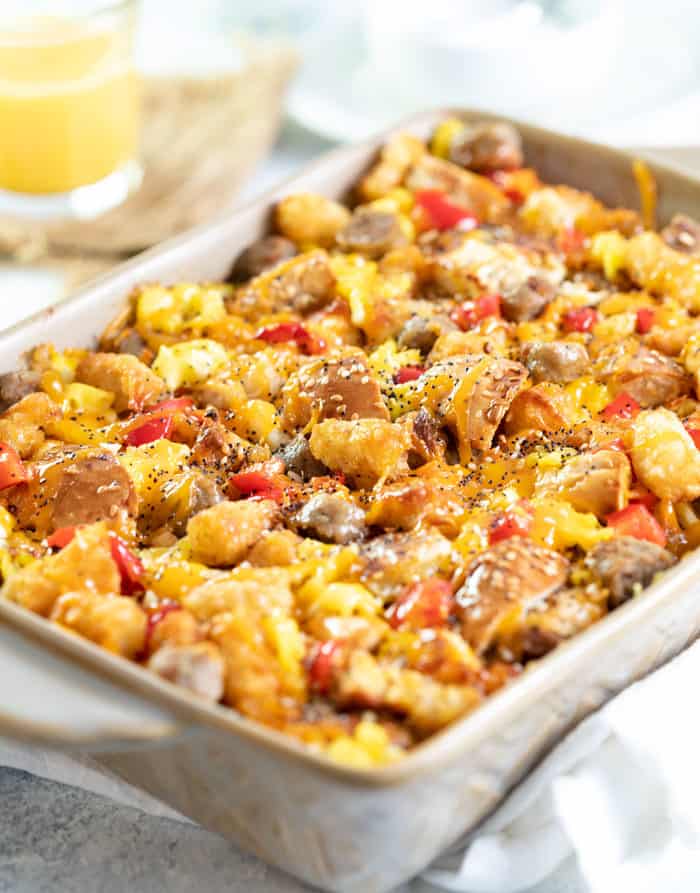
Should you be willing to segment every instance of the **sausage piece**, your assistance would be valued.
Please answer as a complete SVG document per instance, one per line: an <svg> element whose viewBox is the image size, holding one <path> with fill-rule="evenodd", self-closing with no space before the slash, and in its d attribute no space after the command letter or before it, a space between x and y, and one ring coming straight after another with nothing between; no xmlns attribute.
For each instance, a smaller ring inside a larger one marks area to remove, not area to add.
<svg viewBox="0 0 700 893"><path fill-rule="evenodd" d="M240 253L236 259L229 275L229 281L236 283L244 282L264 272L293 257L297 254L296 246L291 240L279 235L269 235L255 241Z"/></svg>
<svg viewBox="0 0 700 893"><path fill-rule="evenodd" d="M0 412L4 412L20 400L38 389L42 375L38 371L28 370L6 372L0 376Z"/></svg>
<svg viewBox="0 0 700 893"><path fill-rule="evenodd" d="M501 296L501 310L505 319L512 322L519 322L531 320L539 316L556 295L556 288L553 283L544 277L533 275L517 286L511 289L503 289Z"/></svg>
<svg viewBox="0 0 700 893"><path fill-rule="evenodd" d="M351 221L336 235L336 242L342 251L359 253L369 258L379 258L390 250L406 244L407 240L401 228L398 216L391 212L374 210L370 208L359 208L354 212Z"/></svg>
<svg viewBox="0 0 700 893"><path fill-rule="evenodd" d="M559 383L565 383L570 382L586 374L590 365L590 360L586 347L578 342L560 341L550 342L528 342L522 345L521 352L521 359L528 370L532 379L537 383L544 381Z"/></svg>
<svg viewBox="0 0 700 893"><path fill-rule="evenodd" d="M611 608L616 607L633 596L639 588L648 586L656 574L673 566L677 560L673 554L654 543L630 537L622 536L597 544L586 557L585 564L609 591L609 604Z"/></svg>
<svg viewBox="0 0 700 893"><path fill-rule="evenodd" d="M294 516L293 522L300 530L325 542L334 543L343 545L363 539L366 532L364 512L349 498L337 493L320 492L311 497Z"/></svg>
<svg viewBox="0 0 700 893"><path fill-rule="evenodd" d="M676 214L669 223L661 231L661 236L668 246L677 251L689 254L697 254L700 250L700 224L688 215Z"/></svg>
<svg viewBox="0 0 700 893"><path fill-rule="evenodd" d="M505 121L467 126L455 136L450 146L449 157L452 162L480 173L490 173L497 170L510 170L521 167L523 163L522 143L518 131Z"/></svg>
<svg viewBox="0 0 700 893"><path fill-rule="evenodd" d="M135 492L128 473L112 454L106 453L90 456L65 466L54 497L53 524L55 528L74 525L87 524L116 517L121 508L133 513L135 509Z"/></svg>
<svg viewBox="0 0 700 893"><path fill-rule="evenodd" d="M458 331L458 327L447 316L435 315L428 318L418 315L414 315L405 323L398 336L397 340L398 346L404 349L418 349L425 357L429 354L439 337L449 332Z"/></svg>
<svg viewBox="0 0 700 893"><path fill-rule="evenodd" d="M147 348L147 344L140 334L134 328L126 328L115 340L115 350L119 353L132 355L140 359L143 355Z"/></svg>
<svg viewBox="0 0 700 893"><path fill-rule="evenodd" d="M133 515L136 511L136 495L131 479L122 465L110 452L90 449L67 449L50 454L31 466L32 474L26 485L11 488L3 493L4 505L15 515L20 526L47 534L61 527L83 525L116 519L123 510Z"/></svg>
<svg viewBox="0 0 700 893"><path fill-rule="evenodd" d="M286 473L292 478L305 482L309 482L312 478L329 474L329 469L321 462L314 457L311 451L308 440L303 434L299 434L277 452L275 456L284 462Z"/></svg>

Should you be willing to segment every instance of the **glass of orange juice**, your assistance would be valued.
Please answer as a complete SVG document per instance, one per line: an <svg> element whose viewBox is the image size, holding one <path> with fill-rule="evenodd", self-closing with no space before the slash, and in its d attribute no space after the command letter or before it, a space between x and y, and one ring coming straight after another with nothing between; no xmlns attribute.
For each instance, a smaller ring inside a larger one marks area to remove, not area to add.
<svg viewBox="0 0 700 893"><path fill-rule="evenodd" d="M0 0L0 213L39 218L90 218L120 203L140 181L137 159L140 109L139 81L134 64L134 38L138 0L35 0Z"/></svg>

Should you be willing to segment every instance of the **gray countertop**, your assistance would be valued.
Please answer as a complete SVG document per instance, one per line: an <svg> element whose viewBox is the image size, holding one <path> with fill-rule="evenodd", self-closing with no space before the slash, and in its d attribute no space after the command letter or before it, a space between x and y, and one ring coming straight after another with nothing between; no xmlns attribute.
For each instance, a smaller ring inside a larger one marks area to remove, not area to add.
<svg viewBox="0 0 700 893"><path fill-rule="evenodd" d="M309 888L241 851L223 838L193 825L148 815L140 810L120 805L106 798L9 768L0 768L0 893L125 893L162 893L185 893L192 890L258 893L299 893Z"/></svg>
<svg viewBox="0 0 700 893"><path fill-rule="evenodd" d="M13 769L0 767L0 893L169 893L225 893L304 893L312 888L246 854L221 837L190 823L152 816L136 808L121 805L102 796ZM572 859L567 861L545 882L529 893L585 893ZM394 893L438 893L437 889L415 880Z"/></svg>

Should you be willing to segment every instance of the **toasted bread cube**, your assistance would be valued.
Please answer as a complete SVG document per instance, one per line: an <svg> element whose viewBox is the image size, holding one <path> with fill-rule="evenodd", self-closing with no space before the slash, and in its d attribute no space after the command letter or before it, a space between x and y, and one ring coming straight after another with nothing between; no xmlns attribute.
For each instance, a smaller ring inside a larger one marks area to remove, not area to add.
<svg viewBox="0 0 700 893"><path fill-rule="evenodd" d="M156 402L166 391L165 382L148 367L134 356L129 354L87 353L80 362L76 371L76 380L114 394L114 410L120 413L128 409L140 409L145 405Z"/></svg>

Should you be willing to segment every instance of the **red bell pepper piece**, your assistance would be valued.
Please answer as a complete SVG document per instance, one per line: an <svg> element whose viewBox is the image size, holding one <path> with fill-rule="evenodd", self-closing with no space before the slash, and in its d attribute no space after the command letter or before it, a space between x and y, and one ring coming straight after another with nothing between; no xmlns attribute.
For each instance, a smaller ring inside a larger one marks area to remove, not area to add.
<svg viewBox="0 0 700 893"><path fill-rule="evenodd" d="M500 317L500 307L501 299L498 293L486 293L475 300L465 302L451 311L450 317L462 330L466 331L472 328L480 321L491 316Z"/></svg>
<svg viewBox="0 0 700 893"><path fill-rule="evenodd" d="M426 371L424 367L407 365L398 370L393 377L394 384L401 384L418 379Z"/></svg>
<svg viewBox="0 0 700 893"><path fill-rule="evenodd" d="M454 308L449 315L450 319L463 331L467 331L476 325L478 321L474 309L474 302L468 301Z"/></svg>
<svg viewBox="0 0 700 893"><path fill-rule="evenodd" d="M526 196L518 189L514 187L507 187L503 189L504 194L513 204L517 205L521 205L525 202Z"/></svg>
<svg viewBox="0 0 700 893"><path fill-rule="evenodd" d="M630 501L629 505L643 505L650 513L654 510L659 501L658 497L651 492L645 492L641 493L637 493Z"/></svg>
<svg viewBox="0 0 700 893"><path fill-rule="evenodd" d="M453 586L447 581L437 578L410 585L388 609L385 616L391 626L395 629L407 625L414 629L421 629L427 627L443 626L448 620L453 600Z"/></svg>
<svg viewBox="0 0 700 893"><path fill-rule="evenodd" d="M557 240L557 244L560 251L565 254L572 254L580 251L584 248L586 235L575 227L568 227L559 233Z"/></svg>
<svg viewBox="0 0 700 893"><path fill-rule="evenodd" d="M47 545L52 548L62 549L71 542L75 535L76 530L76 526L66 526L55 530L47 539Z"/></svg>
<svg viewBox="0 0 700 893"><path fill-rule="evenodd" d="M700 429L694 428L686 429L688 433L692 438L696 448L700 449Z"/></svg>
<svg viewBox="0 0 700 893"><path fill-rule="evenodd" d="M475 302L475 309L477 317L480 320L492 316L500 317L501 313L501 296L497 293L486 293L478 298Z"/></svg>
<svg viewBox="0 0 700 893"><path fill-rule="evenodd" d="M308 673L312 689L322 694L327 692L331 685L334 659L341 645L339 640L330 639L316 645L312 652Z"/></svg>
<svg viewBox="0 0 700 893"><path fill-rule="evenodd" d="M28 471L17 451L9 444L0 441L0 491L21 483L28 481L29 477Z"/></svg>
<svg viewBox="0 0 700 893"><path fill-rule="evenodd" d="M641 308L637 310L636 321L636 331L640 334L647 334L655 323L655 311L651 308Z"/></svg>
<svg viewBox="0 0 700 893"><path fill-rule="evenodd" d="M229 485L236 495L247 498L256 499L270 499L279 503L283 500L284 491L274 476L261 471L250 471L234 474L229 480Z"/></svg>
<svg viewBox="0 0 700 893"><path fill-rule="evenodd" d="M503 193L513 204L520 205L524 203L526 196L518 189L508 185L510 179L509 175L520 169L515 168L508 170L501 169L490 172L486 176L501 189Z"/></svg>
<svg viewBox="0 0 700 893"><path fill-rule="evenodd" d="M184 396L166 399L146 409L140 418L135 418L134 423L139 422L127 434L124 441L127 446L140 446L163 438L167 439L171 436L174 425L174 417L179 413L185 414L194 411L194 403L192 398Z"/></svg>
<svg viewBox="0 0 700 893"><path fill-rule="evenodd" d="M125 443L130 446L140 446L161 439L170 437L173 427L173 419L172 415L167 415L163 416L154 416L138 427L131 430L127 435L125 439Z"/></svg>
<svg viewBox="0 0 700 893"><path fill-rule="evenodd" d="M253 338L272 344L288 342L294 342L303 351L310 354L316 354L322 352L326 345L323 340L315 336L302 324L298 322L285 322L264 327L257 331Z"/></svg>
<svg viewBox="0 0 700 893"><path fill-rule="evenodd" d="M432 228L443 231L455 227L459 224L464 228L472 229L478 226L478 219L471 211L453 202L442 190L436 189L418 190L415 194L416 204L424 211Z"/></svg>
<svg viewBox="0 0 700 893"><path fill-rule="evenodd" d="M599 316L598 312L593 307L582 307L569 310L564 315L562 319L562 328L567 332L578 332L585 333L590 332L595 324L598 320Z"/></svg>
<svg viewBox="0 0 700 893"><path fill-rule="evenodd" d="M519 511L517 508L507 510L499 514L494 518L489 527L489 544L493 545L503 540L518 536L523 537L529 536L533 519L528 506L522 504Z"/></svg>
<svg viewBox="0 0 700 893"><path fill-rule="evenodd" d="M607 517L607 526L613 528L620 536L629 536L654 543L662 547L666 545L667 537L662 527L646 506L639 503L632 503L622 510L613 513Z"/></svg>
<svg viewBox="0 0 700 893"><path fill-rule="evenodd" d="M630 419L635 417L639 412L641 408L637 401L628 393L623 391L618 394L601 412L602 417L608 422L615 418Z"/></svg>
<svg viewBox="0 0 700 893"><path fill-rule="evenodd" d="M110 532L111 548L112 557L118 567L121 578L121 592L127 596L144 590L143 581L144 567L139 557L131 550L126 542L115 533Z"/></svg>

